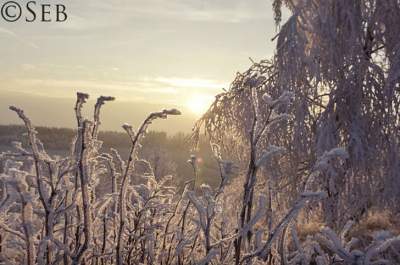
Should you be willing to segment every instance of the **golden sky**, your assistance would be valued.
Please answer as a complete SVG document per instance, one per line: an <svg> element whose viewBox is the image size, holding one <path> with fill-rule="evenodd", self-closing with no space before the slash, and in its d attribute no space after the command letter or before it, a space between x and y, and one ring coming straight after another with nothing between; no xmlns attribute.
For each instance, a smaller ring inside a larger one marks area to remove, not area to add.
<svg viewBox="0 0 400 265"><path fill-rule="evenodd" d="M21 22L0 24L0 83L0 124L17 123L13 115L9 115L7 108L9 104L17 104L28 109L36 124L54 126L73 126L73 116L63 114L71 111L69 104L73 102L76 90L89 93L93 99L100 95L111 95L116 97L117 101L110 104L120 104L128 109L112 107L105 109L105 116L113 120L104 122L105 129L113 130L116 125L124 122L137 123L139 118L145 115L145 111L164 106L175 106L181 109L186 116L182 124L177 123L173 130L168 126L162 129L174 131L187 130L190 122L200 115L216 95L229 86L237 71L243 71L251 65L249 57L258 60L272 56L275 44L270 40L276 33L271 9L272 1L268 0L87 0L59 0L67 6L68 20L63 23ZM133 111L139 117L127 121L121 119L129 119L129 114L116 114L115 111L124 111L128 113ZM57 108L50 110L49 106Z"/></svg>

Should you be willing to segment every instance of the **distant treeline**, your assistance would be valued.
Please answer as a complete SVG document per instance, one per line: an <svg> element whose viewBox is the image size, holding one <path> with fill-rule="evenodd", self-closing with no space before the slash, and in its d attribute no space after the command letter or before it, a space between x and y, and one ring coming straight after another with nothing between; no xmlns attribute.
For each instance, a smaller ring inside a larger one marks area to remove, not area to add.
<svg viewBox="0 0 400 265"><path fill-rule="evenodd" d="M179 133L173 135L169 135L164 132L150 131L142 141L142 147L139 153L139 158L147 160L151 163L155 171L155 175L158 177L169 174L174 176L176 184L181 185L186 181L193 178L193 171L191 167L187 162L190 156L193 152L189 134ZM68 153L76 132L72 129L66 128L36 127L39 137L46 149L52 154L57 154L64 155ZM218 184L218 170L217 165L214 159L208 142L204 138L195 153L199 158L201 162L199 166L199 183L207 183L212 186ZM22 142L23 146L29 148L26 130L23 126L17 125L0 125L0 151L11 150L13 141ZM110 148L114 148L118 150L122 157L126 157L130 145L129 138L125 133L121 132L104 131L99 133L99 138L103 143L103 152L109 152Z"/></svg>
<svg viewBox="0 0 400 265"><path fill-rule="evenodd" d="M76 133L75 130L67 128L38 127L37 127L36 129L42 142L45 144L46 149L55 150L68 150L69 146L73 140ZM23 126L17 125L0 125L0 146L6 147L10 145L12 141L19 141L27 145L27 138L25 134L26 130ZM112 132L99 132L99 138L104 141L103 148L110 148L112 145L115 148L123 148L129 144L129 139L124 133L118 132ZM158 133L161 135L162 133Z"/></svg>

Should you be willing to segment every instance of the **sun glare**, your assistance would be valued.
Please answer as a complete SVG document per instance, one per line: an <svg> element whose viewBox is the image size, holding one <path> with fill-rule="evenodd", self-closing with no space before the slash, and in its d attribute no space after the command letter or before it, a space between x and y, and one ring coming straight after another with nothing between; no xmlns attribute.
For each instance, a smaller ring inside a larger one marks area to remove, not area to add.
<svg viewBox="0 0 400 265"><path fill-rule="evenodd" d="M193 95L192 97L188 99L186 105L189 110L193 113L200 116L201 115L206 112L208 108L212 102L213 98L202 95Z"/></svg>

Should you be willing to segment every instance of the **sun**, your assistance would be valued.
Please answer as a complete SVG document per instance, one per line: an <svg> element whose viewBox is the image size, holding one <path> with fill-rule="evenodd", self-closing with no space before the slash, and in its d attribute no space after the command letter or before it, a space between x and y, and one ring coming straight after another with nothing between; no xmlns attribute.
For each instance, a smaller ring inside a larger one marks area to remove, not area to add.
<svg viewBox="0 0 400 265"><path fill-rule="evenodd" d="M199 116L206 112L212 102L213 98L209 96L201 95L196 94L196 95L191 96L187 101L186 103L186 107L193 113Z"/></svg>

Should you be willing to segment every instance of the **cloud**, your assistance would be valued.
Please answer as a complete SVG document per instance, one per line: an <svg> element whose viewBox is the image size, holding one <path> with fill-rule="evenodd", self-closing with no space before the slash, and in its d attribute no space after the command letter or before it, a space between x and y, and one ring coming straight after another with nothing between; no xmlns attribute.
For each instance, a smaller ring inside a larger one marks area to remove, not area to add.
<svg viewBox="0 0 400 265"><path fill-rule="evenodd" d="M133 16L152 17L160 19L172 19L203 22L218 22L235 23L262 18L266 16L265 12L261 12L252 5L247 4L247 1L188 1L174 0L170 1L150 0L145 2L133 3L136 1L131 1L132 5L129 5L129 14Z"/></svg>
<svg viewBox="0 0 400 265"><path fill-rule="evenodd" d="M0 38L5 38L1 46L5 57L0 65L2 84L0 91L23 91L43 96L72 97L77 90L83 90L96 95L100 94L113 95L123 100L138 100L175 103L179 103L197 94L207 96L219 93L228 86L237 69L244 69L248 67L248 57L259 58L267 54L269 47L265 42L265 32L270 19L273 26L272 14L266 0L144 0L71 0L66 3L68 14L67 23L34 24L16 23L0 27ZM15 46L24 43L15 55Z"/></svg>
<svg viewBox="0 0 400 265"><path fill-rule="evenodd" d="M18 37L17 36L13 31L8 30L4 28L1 28L0 26L0 33L14 37Z"/></svg>
<svg viewBox="0 0 400 265"><path fill-rule="evenodd" d="M93 95L112 95L122 101L132 101L149 102L157 104L163 104L184 105L188 98L201 97L213 98L214 95L220 92L223 85L222 83L212 80L193 78L165 77L157 77L153 78L145 77L123 82L114 80L109 81L95 80L80 80L74 79L69 80L45 78L16 78L7 80L7 86L2 88L3 91L11 91L11 87L16 92L22 92L38 96L49 96L63 98L71 98L79 91L86 92ZM32 66L26 65L25 67L29 68Z"/></svg>
<svg viewBox="0 0 400 265"><path fill-rule="evenodd" d="M55 89L60 88L68 88L72 89L76 88L83 89L105 91L113 91L117 93L124 92L133 92L131 93L139 92L167 94L174 94L178 91L172 88L154 87L150 88L151 83L145 85L140 82L126 82L110 81L106 82L97 80L71 80L49 79L35 79L30 78L26 79L18 79L14 81L24 87L29 86L34 86L38 87L43 85L51 87Z"/></svg>
<svg viewBox="0 0 400 265"><path fill-rule="evenodd" d="M272 14L267 2L263 0L250 1L246 0L237 0L233 1L223 0L212 1L206 0L145 0L117 0L113 1L103 0L88 0L83 2L75 0L68 3L68 22L55 24L55 27L69 30L84 31L102 28L113 28L122 25L131 25L132 19L133 21L144 19L154 21L172 20L176 21L197 22L232 23L237 23L268 18L272 19Z"/></svg>
<svg viewBox="0 0 400 265"><path fill-rule="evenodd" d="M215 90L219 90L226 86L222 83L214 80L201 79L197 78L189 78L165 77L158 77L153 80L170 86L181 88L199 88Z"/></svg>
<svg viewBox="0 0 400 265"><path fill-rule="evenodd" d="M36 66L32 64L31 64L23 63L25 64L21 64L21 66L22 70L27 71L31 71L36 69Z"/></svg>
<svg viewBox="0 0 400 265"><path fill-rule="evenodd" d="M10 30L0 27L0 34L2 34L10 37L25 45L35 49L36 49L40 48L36 44L21 37L14 32Z"/></svg>

